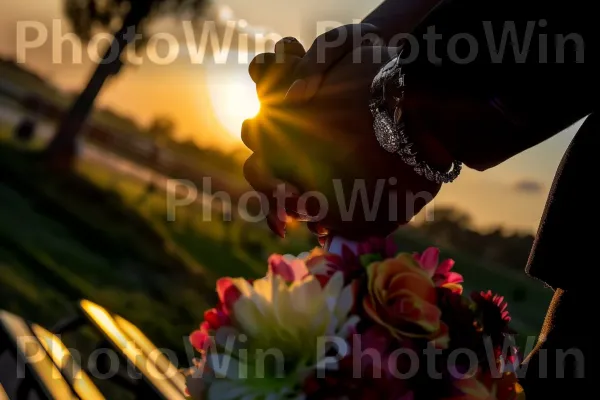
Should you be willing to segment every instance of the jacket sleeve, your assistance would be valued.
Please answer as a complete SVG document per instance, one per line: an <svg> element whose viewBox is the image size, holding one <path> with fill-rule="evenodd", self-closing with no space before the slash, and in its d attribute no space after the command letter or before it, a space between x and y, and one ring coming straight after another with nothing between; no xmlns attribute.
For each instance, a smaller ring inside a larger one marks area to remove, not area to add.
<svg viewBox="0 0 600 400"><path fill-rule="evenodd" d="M446 0L433 9L407 39L408 50L405 59L407 91L426 93L432 105L443 102L447 112L431 112L431 119L439 118L443 122L434 133L469 167L482 170L492 167L556 134L590 113L597 105L598 79L597 67L598 40L593 31L595 25L592 1L574 0L568 2L529 0Z"/></svg>
<svg viewBox="0 0 600 400"><path fill-rule="evenodd" d="M537 399L556 398L565 395L584 398L586 392L597 386L598 369L594 360L598 353L591 329L584 324L589 318L589 304L593 304L593 285L598 279L597 269L590 265L594 255L582 250L597 247L597 235L585 228L598 225L600 218L580 214L586 205L583 199L593 197L589 189L593 186L598 163L596 154L600 137L597 109L598 87L597 59L598 47L592 3L580 0L566 1L487 1L451 0L436 8L415 31L416 45L422 49L415 62L407 66L407 85L413 78L420 91L439 94L439 98L481 107L452 107L456 120L447 119L449 127L436 130L441 140L469 165L481 170L494 166L559 132L588 114L592 114L578 133L562 163L553 186L529 263L528 272L558 290L550 308L538 345L525 363L527 373L523 382L528 398ZM435 47L439 58L432 60L423 37L433 27L440 38ZM474 41L477 45L476 56L471 55ZM463 61L474 56L471 62Z"/></svg>

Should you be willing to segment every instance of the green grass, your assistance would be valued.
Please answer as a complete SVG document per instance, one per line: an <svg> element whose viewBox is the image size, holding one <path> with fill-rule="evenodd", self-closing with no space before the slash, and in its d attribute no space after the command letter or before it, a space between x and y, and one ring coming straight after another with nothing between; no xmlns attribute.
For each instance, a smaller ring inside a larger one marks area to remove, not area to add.
<svg viewBox="0 0 600 400"><path fill-rule="evenodd" d="M99 204L75 207L75 196L64 195L64 204L91 225L88 230L79 220L73 220L65 213L59 213L48 204L55 193L48 191L45 200L28 196L21 192L28 190L26 184L18 188L5 183L0 186L0 201L3 205L0 211L0 242L1 246L0 265L11 273L2 274L0 282L10 290L3 292L1 307L9 309L48 326L73 312L72 303L81 298L88 298L124 315L135 323L145 327L151 338L177 350L183 349L182 333L194 328L208 304L205 287L211 287L213 282L206 282L197 263L184 263L171 257L163 242L141 232L143 226L131 227L132 220L126 218L126 213L114 215L103 211L108 205L99 198ZM15 309L15 298L23 305Z"/></svg>
<svg viewBox="0 0 600 400"><path fill-rule="evenodd" d="M266 255L277 250L298 250L309 245L297 243L293 246L283 246L266 231L238 222L223 222L216 217L211 222L194 218L192 209L187 209L188 215L168 223L165 214L165 196L157 193L143 199L144 185L135 180L121 179L115 187L111 175L99 166L82 164L81 177L64 182L49 180L18 157L11 158L11 151L5 148L0 153L3 166L10 164L12 178L0 185L0 267L8 272L0 276L0 286L9 288L0 294L0 306L48 326L73 312L73 303L80 298L91 299L124 316L142 328L156 343L183 352L184 337L198 325L206 308L214 301L214 282L219 275L258 276L266 271ZM99 192L92 196L85 184L90 179Z"/></svg>

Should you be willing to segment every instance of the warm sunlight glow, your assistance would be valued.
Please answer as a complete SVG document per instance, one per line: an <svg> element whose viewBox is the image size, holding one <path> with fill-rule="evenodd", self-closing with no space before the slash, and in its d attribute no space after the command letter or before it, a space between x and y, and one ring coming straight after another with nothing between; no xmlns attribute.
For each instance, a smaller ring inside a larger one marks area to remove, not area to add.
<svg viewBox="0 0 600 400"><path fill-rule="evenodd" d="M214 83L208 85L211 100L215 114L220 122L229 132L234 137L239 138L241 133L241 128L242 124L245 119L254 117L260 111L260 103L256 94L255 87L249 77L244 77L244 79L233 77L230 81Z"/></svg>

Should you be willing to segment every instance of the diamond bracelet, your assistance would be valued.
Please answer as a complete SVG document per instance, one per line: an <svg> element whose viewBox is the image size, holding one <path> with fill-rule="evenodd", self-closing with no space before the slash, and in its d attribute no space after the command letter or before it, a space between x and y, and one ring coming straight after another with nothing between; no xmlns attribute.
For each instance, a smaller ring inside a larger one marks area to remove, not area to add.
<svg viewBox="0 0 600 400"><path fill-rule="evenodd" d="M373 126L377 140L383 149L391 153L397 153L405 164L412 167L416 173L431 181L439 184L453 182L461 172L462 166L461 161L454 160L449 171L440 171L431 167L424 161L419 159L417 153L413 148L413 144L405 133L405 127L402 117L402 110L400 106L404 96L405 80L400 60L402 55L402 49L399 54L384 66L374 78L371 88L371 100L369 106L374 119ZM393 118L387 111L386 89L390 84L400 91L400 97L393 96L396 104Z"/></svg>

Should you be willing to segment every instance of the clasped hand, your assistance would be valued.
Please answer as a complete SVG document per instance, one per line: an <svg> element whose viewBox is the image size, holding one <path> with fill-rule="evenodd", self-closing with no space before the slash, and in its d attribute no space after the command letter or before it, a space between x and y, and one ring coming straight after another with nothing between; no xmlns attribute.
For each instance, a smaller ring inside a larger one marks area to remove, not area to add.
<svg viewBox="0 0 600 400"><path fill-rule="evenodd" d="M270 228L282 237L285 233L285 221L288 216L308 222L308 227L322 239L330 235L341 235L349 239L362 239L372 236L385 236L409 220L437 194L439 186L417 175L394 154L387 153L379 145L373 133L371 112L368 107L371 82L378 71L394 54L394 49L369 45L352 46L355 41L350 37L344 44L319 54L318 39L307 53L298 41L286 38L276 44L274 53L261 54L252 61L249 69L261 102L261 111L255 118L245 121L242 130L242 140L253 152L244 166L245 177L251 185L269 199L270 206L268 220Z"/></svg>

